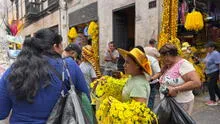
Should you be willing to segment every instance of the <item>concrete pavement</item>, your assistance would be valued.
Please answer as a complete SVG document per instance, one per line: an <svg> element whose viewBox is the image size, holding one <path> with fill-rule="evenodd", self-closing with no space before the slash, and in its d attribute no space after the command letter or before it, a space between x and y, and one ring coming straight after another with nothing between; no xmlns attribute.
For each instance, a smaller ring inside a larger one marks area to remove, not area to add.
<svg viewBox="0 0 220 124"><path fill-rule="evenodd" d="M209 106L205 105L205 102L208 100L209 96L208 98L208 93L206 93L199 96L196 96L195 99L194 107L192 115L193 119L195 119L197 123L198 124L220 124L220 104L217 106Z"/></svg>

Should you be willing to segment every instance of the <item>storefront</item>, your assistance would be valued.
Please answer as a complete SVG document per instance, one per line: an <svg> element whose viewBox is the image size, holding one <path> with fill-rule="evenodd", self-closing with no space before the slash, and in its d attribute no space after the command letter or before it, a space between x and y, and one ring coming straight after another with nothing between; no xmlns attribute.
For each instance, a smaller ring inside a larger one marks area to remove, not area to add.
<svg viewBox="0 0 220 124"><path fill-rule="evenodd" d="M97 2L93 2L93 3L87 5L68 14L69 18L69 31L71 28L75 28L78 35L78 37L76 38L69 39L69 42L82 42L83 44L87 44L88 34L88 27L90 22L93 21L97 22L98 18Z"/></svg>
<svg viewBox="0 0 220 124"><path fill-rule="evenodd" d="M192 0L181 0L179 4L179 14L178 23L179 21L178 30L178 36L181 42L187 42L192 45L195 46L200 49L201 48L203 48L204 44L208 43L206 42L212 41L216 43L218 47L219 50L220 48L220 4L218 0L195 0L196 10L202 13L204 21L204 26L202 30L196 31L189 31L184 28L184 21L181 20L184 20L186 17L186 13L192 11L195 7ZM185 12L185 15L183 15L183 12Z"/></svg>

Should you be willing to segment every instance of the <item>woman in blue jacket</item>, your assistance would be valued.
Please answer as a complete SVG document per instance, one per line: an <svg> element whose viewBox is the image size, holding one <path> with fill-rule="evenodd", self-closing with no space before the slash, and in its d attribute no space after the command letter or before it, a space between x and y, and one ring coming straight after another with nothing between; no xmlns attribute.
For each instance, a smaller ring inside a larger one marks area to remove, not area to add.
<svg viewBox="0 0 220 124"><path fill-rule="evenodd" d="M65 74L63 83L55 71L61 74L63 71L63 62L61 56L63 50L62 45L62 37L55 33L49 29L42 29L35 33L34 37L26 39L24 42L23 47L19 55L16 60L8 70L4 74L0 81L0 120L7 118L12 109L12 113L10 119L10 124L26 124L24 123L33 124L42 124L46 123L46 121L59 97L62 89L62 83L67 84L68 80L67 74ZM89 92L83 75L75 61L74 62L71 58L67 58L63 61L66 61L72 79L76 89L85 93L89 96ZM67 91L66 86L63 90Z"/></svg>

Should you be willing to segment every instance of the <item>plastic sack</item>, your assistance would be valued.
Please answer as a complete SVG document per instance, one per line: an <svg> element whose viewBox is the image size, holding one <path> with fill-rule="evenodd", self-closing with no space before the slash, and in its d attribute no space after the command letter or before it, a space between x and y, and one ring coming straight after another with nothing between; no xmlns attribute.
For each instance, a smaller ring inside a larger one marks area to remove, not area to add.
<svg viewBox="0 0 220 124"><path fill-rule="evenodd" d="M94 124L95 120L95 115L90 101L85 93L81 92L82 93L78 93L80 100L82 104L82 108L86 116L88 121L89 121L89 124Z"/></svg>
<svg viewBox="0 0 220 124"><path fill-rule="evenodd" d="M154 108L153 112L157 115L159 124L196 124L196 123L188 113L176 102L174 98L170 97L164 97L161 101L158 106Z"/></svg>
<svg viewBox="0 0 220 124"><path fill-rule="evenodd" d="M82 107L81 100L80 96L79 96L76 94L74 86L72 84L72 86L68 93L64 96L61 95L54 107L48 119L46 124L90 124L88 119L85 114Z"/></svg>

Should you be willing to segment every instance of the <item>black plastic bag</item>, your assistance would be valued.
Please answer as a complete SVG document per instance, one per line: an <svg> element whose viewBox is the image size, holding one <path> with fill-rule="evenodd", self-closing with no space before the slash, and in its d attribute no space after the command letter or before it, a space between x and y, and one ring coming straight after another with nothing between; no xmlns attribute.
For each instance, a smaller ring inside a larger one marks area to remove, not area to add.
<svg viewBox="0 0 220 124"><path fill-rule="evenodd" d="M69 81L69 86L67 86L69 90L64 96L64 90L61 91L61 95L57 102L56 103L52 111L49 116L48 120L47 120L46 124L93 124L94 122L93 118L88 115L88 113L90 114L94 114L89 111L89 113L87 110L90 106L92 111L92 108L90 104L89 105L90 102L87 96L83 93L76 90L72 80L70 76L70 74L66 64L64 60L64 66L67 72ZM62 75L61 77L58 71L57 73L52 66L51 69L62 81ZM62 89L63 89L65 84L62 82Z"/></svg>
<svg viewBox="0 0 220 124"><path fill-rule="evenodd" d="M60 96L60 97L54 107L46 123L49 124L90 124L89 120L85 114L83 109L82 106L81 100L80 96L77 95L74 88L73 84L72 87L69 91L65 96Z"/></svg>
<svg viewBox="0 0 220 124"><path fill-rule="evenodd" d="M176 102L174 98L170 97L164 97L157 107L154 108L153 112L157 115L159 124L196 124L196 123L188 113Z"/></svg>

